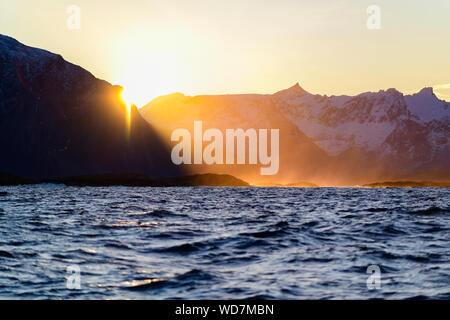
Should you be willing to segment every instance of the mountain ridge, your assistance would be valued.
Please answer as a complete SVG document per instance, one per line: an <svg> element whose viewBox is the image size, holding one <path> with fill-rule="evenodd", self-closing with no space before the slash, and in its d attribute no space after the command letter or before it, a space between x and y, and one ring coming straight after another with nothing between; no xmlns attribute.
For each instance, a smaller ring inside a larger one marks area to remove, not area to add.
<svg viewBox="0 0 450 320"><path fill-rule="evenodd" d="M288 184L297 181L309 181L322 185L365 183L369 181L386 181L394 175L412 176L428 172L450 172L448 157L450 153L450 104L436 96L431 87L426 87L414 94L406 95L393 88L376 92L367 92L352 96L332 96L312 94L303 89L299 83L273 94L205 95L189 96L179 93L158 97L142 108L131 107L131 122L127 123L127 109L120 97L122 88L100 79L81 67L66 61L62 56L45 50L27 46L10 37L0 35L0 147L6 155L0 159L0 171L33 178L50 178L90 174L139 172L154 177L180 176L186 173L207 173L212 167L177 167L170 162L170 131L178 127L191 128L193 120L203 120L206 128L253 128L280 129L280 174L267 181L259 182ZM249 181L259 178L254 166L214 166L214 173L232 174Z"/></svg>
<svg viewBox="0 0 450 320"><path fill-rule="evenodd" d="M6 155L0 158L0 171L33 178L51 178L84 174L140 172L155 176L177 176L181 171L169 162L170 154L165 145L161 143L153 128L143 119L135 108L131 108L131 127L128 123L128 110L120 96L123 87L112 85L106 81L98 79L89 72L81 67L66 61L61 56L42 49L27 46L10 37L0 35L0 148Z"/></svg>
<svg viewBox="0 0 450 320"><path fill-rule="evenodd" d="M209 120L211 112L215 114L212 127L225 128L225 123L230 127L277 128L275 124L264 121L261 106L265 104L276 106L270 111L272 117L285 118L284 125L289 126L293 123L299 132L307 138L328 156L320 164L321 168L314 168L315 173L297 177L291 179L314 181L313 178L329 181L335 176L341 175L340 183L381 180L395 173L406 175L433 170L450 171L447 159L450 153L450 103L437 98L432 88L427 87L412 95L406 95L394 88L372 92L366 92L353 96L328 96L309 93L298 84L272 94L240 94L187 96L182 94L175 96L167 95L153 101L138 110L148 122L171 127L186 127L188 124L177 117L176 113L190 114L192 120ZM233 105L229 105L227 110L216 107L225 101L233 101ZM173 118L167 118L162 123L158 117L166 112L172 114ZM287 149L296 150L297 144L293 141ZM358 177L355 181L345 178L344 175ZM197 113L200 104L203 112ZM296 170L289 165L289 171ZM250 127L248 119L253 119ZM297 171L304 169L299 165ZM280 135L281 139L286 136Z"/></svg>

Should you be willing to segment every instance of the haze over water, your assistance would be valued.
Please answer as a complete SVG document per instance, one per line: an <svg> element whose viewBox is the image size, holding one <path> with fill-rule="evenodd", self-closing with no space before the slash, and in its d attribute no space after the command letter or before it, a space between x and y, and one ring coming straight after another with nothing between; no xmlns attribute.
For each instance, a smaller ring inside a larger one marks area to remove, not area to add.
<svg viewBox="0 0 450 320"><path fill-rule="evenodd" d="M446 188L423 188L375 189L353 188L131 188L127 187L83 188L50 185L0 187L0 298L127 299L239 299L243 298L318 299L360 299L377 298L390 299L421 298L450 299L450 253L448 246L450 238L450 190ZM366 285L368 265L378 265L381 270L381 289L369 290ZM74 265L81 269L81 290L66 288L67 267Z"/></svg>

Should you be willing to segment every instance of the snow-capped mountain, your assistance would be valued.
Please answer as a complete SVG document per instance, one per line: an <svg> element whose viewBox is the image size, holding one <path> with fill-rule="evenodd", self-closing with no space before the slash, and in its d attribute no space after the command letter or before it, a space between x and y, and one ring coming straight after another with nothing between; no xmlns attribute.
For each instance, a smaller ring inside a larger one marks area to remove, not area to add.
<svg viewBox="0 0 450 320"><path fill-rule="evenodd" d="M431 88L426 88L413 95L405 95L394 89L384 91L363 93L356 96L326 96L310 94L297 85L273 95L277 108L322 149L332 156L339 156L352 149L357 149L376 155L380 160L384 158L400 168L406 169L419 168L431 170L449 168L448 160L450 156L450 103L438 99Z"/></svg>
<svg viewBox="0 0 450 320"><path fill-rule="evenodd" d="M381 91L377 93L365 93L356 97L344 96L335 96L329 97L310 94L303 90L299 90L298 84L292 88L275 94L274 99L279 110L294 123L321 148L330 155L335 156L352 147L358 147L371 151L379 147L400 121L406 119L408 111L401 101L401 94L395 90Z"/></svg>

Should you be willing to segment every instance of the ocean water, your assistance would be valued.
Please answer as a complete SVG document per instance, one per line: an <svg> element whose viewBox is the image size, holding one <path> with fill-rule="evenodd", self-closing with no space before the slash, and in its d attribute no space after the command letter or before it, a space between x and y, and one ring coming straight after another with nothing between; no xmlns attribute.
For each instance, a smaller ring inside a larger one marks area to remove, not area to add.
<svg viewBox="0 0 450 320"><path fill-rule="evenodd" d="M450 188L382 189L344 188L188 188L70 187L54 185L31 186L0 187L0 298L23 299L341 299L398 299L417 298L450 299ZM367 274L368 266L374 266L379 273Z"/></svg>

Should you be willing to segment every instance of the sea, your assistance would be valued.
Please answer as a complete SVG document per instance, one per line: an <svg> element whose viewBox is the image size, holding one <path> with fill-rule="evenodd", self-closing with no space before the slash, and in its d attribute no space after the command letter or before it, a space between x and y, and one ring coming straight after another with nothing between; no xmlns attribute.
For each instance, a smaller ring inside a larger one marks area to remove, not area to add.
<svg viewBox="0 0 450 320"><path fill-rule="evenodd" d="M213 187L70 187L62 185L41 184L0 188L0 299L305 299L450 299L450 188L243 188Z"/></svg>

